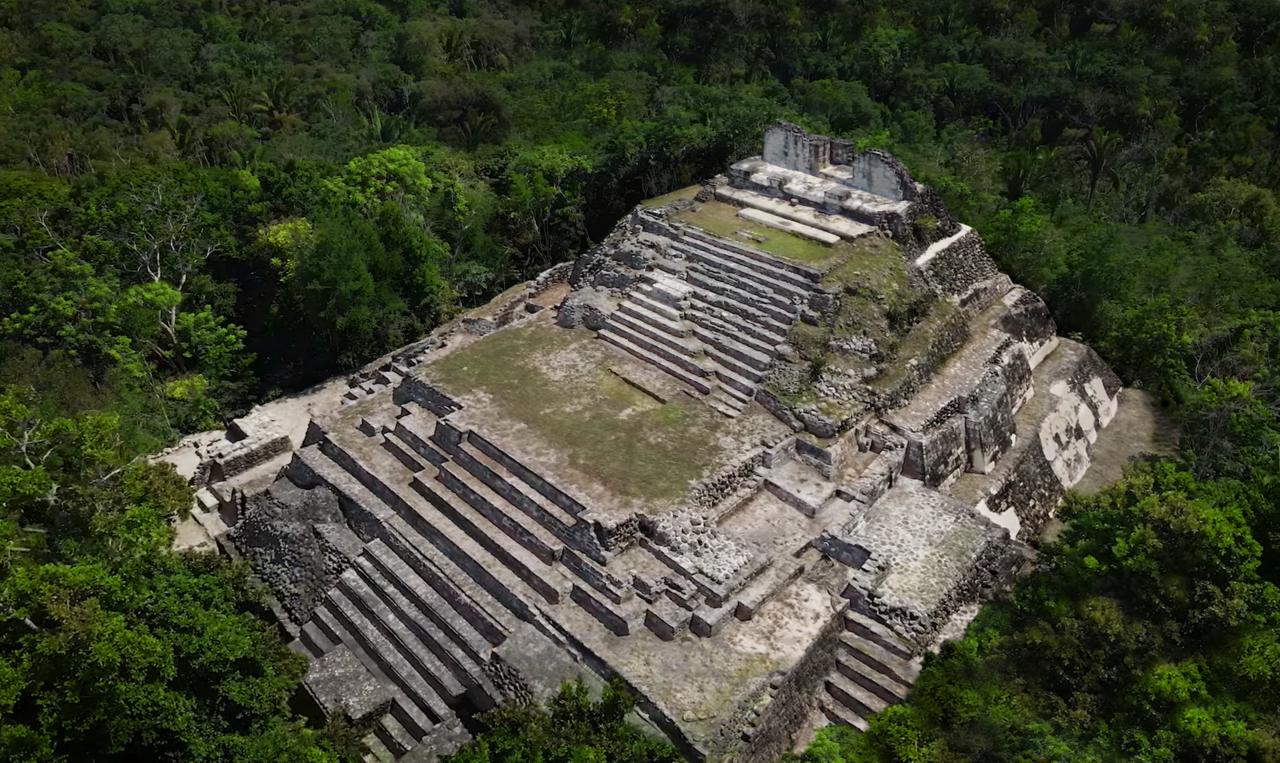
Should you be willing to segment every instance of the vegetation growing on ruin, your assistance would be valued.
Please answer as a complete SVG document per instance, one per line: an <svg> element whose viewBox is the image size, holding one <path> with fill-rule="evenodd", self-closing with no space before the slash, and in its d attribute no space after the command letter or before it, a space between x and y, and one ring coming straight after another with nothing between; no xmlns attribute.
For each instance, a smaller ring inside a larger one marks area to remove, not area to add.
<svg viewBox="0 0 1280 763"><path fill-rule="evenodd" d="M1279 5L1261 0L929 2L557 2L296 0L213 3L0 0L0 334L4 385L41 389L40 422L111 417L116 468L183 432L209 426L259 400L361 363L602 237L632 203L706 178L755 148L762 125L779 117L894 152L984 236L1005 271L1046 297L1063 333L1082 335L1130 382L1155 391L1184 419L1186 436L1175 476L1072 509L1079 532L1006 604L922 677L917 699L875 721L868 752L823 745L828 759L1275 759L1276 651L1261 624L1274 623L1280 390L1280 140ZM112 494L129 469L99 483L101 454L62 449L58 468L94 490L51 493L46 464L1 440L0 511L10 534L0 594L7 600L0 737L18 757L189 757L254 759L241 745L261 730L261 759L291 757L268 744L312 744L309 734L270 735L290 723L281 702L290 673L256 624L227 614L250 604L211 569L167 555L162 517L180 504L157 476L145 496ZM240 647L252 681L171 670L174 629L212 608L200 637ZM176 587L193 593L178 606L115 592ZM1175 546L1223 545L1239 547L1216 561ZM29 498L4 491L21 482L47 507L31 517ZM94 691L64 692L88 665ZM65 517L97 520L69 535Z"/></svg>
<svg viewBox="0 0 1280 763"><path fill-rule="evenodd" d="M849 242L841 241L833 245L829 245L750 221L738 216L739 207L715 200L698 204L695 208L675 214L674 220L698 227L716 236L757 248L786 259L816 267L820 267L850 254L853 247Z"/></svg>
<svg viewBox="0 0 1280 763"><path fill-rule="evenodd" d="M263 593L248 581L245 570L213 555L182 555L171 550L171 519L189 510L192 490L169 469L130 458L116 413L96 411L66 413L57 394L85 384L73 369L66 369L69 379L49 396L10 386L0 390L0 537L4 547L0 568L0 758L13 761L138 760L339 761L354 751L352 736L335 728L325 735L307 728L288 711L296 684L306 670L305 660L287 649L267 620Z"/></svg>
<svg viewBox="0 0 1280 763"><path fill-rule="evenodd" d="M499 414L528 427L556 451L567 455L571 466L626 498L660 502L682 498L691 482L711 470L722 453L718 435L725 430L727 420L690 396L678 393L663 404L616 377L607 368L617 358L598 344L592 332L562 330L536 323L494 333L431 364L425 373L449 391L486 393Z"/></svg>
<svg viewBox="0 0 1280 763"><path fill-rule="evenodd" d="M645 200L641 202L645 207L654 209L665 206L674 202L684 200L692 200L702 188L700 184L696 184L682 188Z"/></svg>
<svg viewBox="0 0 1280 763"><path fill-rule="evenodd" d="M537 761L541 763L580 763L584 761L607 761L611 763L673 763L681 759L669 744L645 733L627 721L635 703L623 687L607 684L599 700L593 699L587 687L580 683L562 685L560 692L547 703L546 707L508 705L493 711L483 717L484 729L471 744L445 759L447 763L498 763L504 761Z"/></svg>

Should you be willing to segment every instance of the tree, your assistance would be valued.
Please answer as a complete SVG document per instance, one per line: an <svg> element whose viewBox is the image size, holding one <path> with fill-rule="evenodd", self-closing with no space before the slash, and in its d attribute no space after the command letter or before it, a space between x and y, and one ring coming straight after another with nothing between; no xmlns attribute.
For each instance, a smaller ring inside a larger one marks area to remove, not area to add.
<svg viewBox="0 0 1280 763"><path fill-rule="evenodd" d="M1122 160L1123 143L1119 136L1109 131L1096 127L1080 133L1070 148L1072 154L1080 164L1084 166L1088 174L1088 185L1087 206L1092 207L1095 193L1100 182L1105 179L1117 185L1121 182L1118 169Z"/></svg>
<svg viewBox="0 0 1280 763"><path fill-rule="evenodd" d="M249 583L244 571L213 556L183 556L171 551L170 519L189 508L192 492L170 468L127 457L122 451L115 415L96 413L47 419L32 390L0 389L0 539L7 543L0 569L0 756L16 760L115 759L268 760L268 748L291 760L338 761L339 748L289 715L288 702L305 668L305 661L288 651L268 623L254 614L266 612L259 591ZM48 543L16 543L15 527L36 531Z"/></svg>
<svg viewBox="0 0 1280 763"><path fill-rule="evenodd" d="M402 337L399 325L404 304L386 281L375 281L371 267L387 258L386 252L376 232L368 222L348 212L338 211L317 222L317 243L298 263L293 286L296 297L296 318L310 336L319 361L349 366L390 346Z"/></svg>
<svg viewBox="0 0 1280 763"><path fill-rule="evenodd" d="M606 686L600 699L594 701L587 687L579 681L571 684L566 683L545 707L506 705L484 716L484 729L473 742L446 759L449 763L496 763L500 761L523 760L545 763L578 763L582 761L629 763L674 763L680 759L674 749L664 741L649 737L626 721L634 703L628 693L619 685Z"/></svg>

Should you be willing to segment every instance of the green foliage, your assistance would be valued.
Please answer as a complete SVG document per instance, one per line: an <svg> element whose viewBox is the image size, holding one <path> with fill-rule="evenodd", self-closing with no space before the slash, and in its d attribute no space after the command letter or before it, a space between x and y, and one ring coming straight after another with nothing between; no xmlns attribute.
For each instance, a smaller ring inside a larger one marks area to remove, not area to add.
<svg viewBox="0 0 1280 763"><path fill-rule="evenodd" d="M49 417L33 391L7 387L0 391L0 541L5 544L0 580L0 756L14 760L122 759L338 761L334 745L289 716L288 702L305 668L304 660L286 650L268 623L253 613L264 610L260 596L243 571L212 556L183 556L171 551L170 521L190 506L190 488L168 468L130 458L123 452L115 414L97 413Z"/></svg>
<svg viewBox="0 0 1280 763"><path fill-rule="evenodd" d="M917 701L890 713L857 743L906 759L1274 758L1255 713L1274 683L1276 646L1264 630L1231 623L1272 606L1239 593L1280 567L1280 524L1275 519L1280 403L1280 174L1278 6L1254 0L1064 3L866 2L432 2L286 0L270 3L0 3L0 384L41 390L39 397L7 392L4 432L35 433L52 448L44 464L9 463L0 474L0 494L28 519L0 518L0 540L77 566L81 560L25 525L48 522L90 549L99 498L90 479L65 481L63 462L115 484L135 473L128 458L238 412L268 391L289 391L364 362L600 239L631 205L722 171L726 161L756 150L761 126L781 117L894 152L984 236L1004 269L1048 299L1060 328L1097 346L1127 382L1154 390L1185 419L1182 461L1201 487L1142 488L1144 507L1127 513L1104 501L1078 515L1125 544L1044 570L1036 584L1059 595L1053 612L1004 607L922 678ZM287 723L249 734L210 730L203 750L238 759L307 758ZM1003 651L1016 633L1035 633L1070 659L1078 687L1048 667L1024 677ZM0 742L18 758L62 755L67 741L25 721L0 728ZM146 686L164 686L164 649L143 649L128 601L112 600ZM140 737L193 739L157 689L159 731L122 718L106 745ZM857 317L906 322L927 304L849 301ZM34 713L20 698L30 665L0 661L0 702ZM1208 556L1176 560L1222 568L1172 574L1165 543L1205 542ZM1173 612L1217 622L1228 636L1208 640L1173 626ZM148 512L109 511L98 518L116 528L147 526ZM1071 580L1105 588L1123 577L1135 592L1084 597ZM816 754L835 760L846 741L830 731ZM1231 484L1266 501L1203 493ZM189 750L146 748L157 757L198 757ZM1139 606L1141 597L1164 601L1168 613ZM94 555L105 579L121 573ZM989 668L1015 688L983 678ZM1260 551L1240 537L1242 520Z"/></svg>
<svg viewBox="0 0 1280 763"><path fill-rule="evenodd" d="M620 685L606 685L600 699L594 701L588 688L581 681L572 684L566 683L545 707L508 705L492 711L483 718L485 728L472 743L446 759L450 763L492 763L518 760L536 763L674 763L681 759L667 742L648 736L627 721L634 702Z"/></svg>

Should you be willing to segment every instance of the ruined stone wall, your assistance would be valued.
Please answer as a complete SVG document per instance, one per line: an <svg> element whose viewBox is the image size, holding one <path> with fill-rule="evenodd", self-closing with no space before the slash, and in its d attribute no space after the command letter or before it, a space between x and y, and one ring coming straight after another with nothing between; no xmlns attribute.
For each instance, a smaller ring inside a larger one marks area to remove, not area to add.
<svg viewBox="0 0 1280 763"><path fill-rule="evenodd" d="M988 598L999 588L1008 584L1031 554L1025 545L1009 540L1004 529L990 527L986 541L965 572L955 577L956 583L944 593L928 611L896 606L874 594L875 581L869 583L870 595L855 597L852 604L855 608L891 626L894 631L914 645L916 652L921 654L936 641L940 631L960 608L982 598ZM866 563L860 572L866 572L873 566ZM871 568L870 575L880 574Z"/></svg>
<svg viewBox="0 0 1280 763"><path fill-rule="evenodd" d="M790 123L780 123L765 129L762 157L765 162L796 171L813 174L832 164L850 167L850 177L843 182L852 188L896 201L915 200L917 187L904 165L888 153L877 150L858 152L851 141L809 134L800 127Z"/></svg>
<svg viewBox="0 0 1280 763"><path fill-rule="evenodd" d="M926 383L950 356L967 342L970 336L969 317L964 310L957 310L948 316L935 333L925 350L908 366L902 379L896 386L880 393L873 403L876 410L883 412L900 407Z"/></svg>
<svg viewBox="0 0 1280 763"><path fill-rule="evenodd" d="M958 415L952 415L941 421L922 437L908 436L903 472L905 476L919 480L931 487L943 485L967 467L965 417Z"/></svg>
<svg viewBox="0 0 1280 763"><path fill-rule="evenodd" d="M260 441L246 439L235 442L223 453L199 463L191 480L193 485L203 485L223 480L246 471L292 449L292 444L288 435L280 435Z"/></svg>
<svg viewBox="0 0 1280 763"><path fill-rule="evenodd" d="M980 282L997 275L998 271L986 250L980 235L976 231L970 230L949 245L939 251L920 267L924 278L934 292L943 295L962 295Z"/></svg>
<svg viewBox="0 0 1280 763"><path fill-rule="evenodd" d="M753 477L755 469L763 463L767 452L762 448L755 450L736 461L724 467L714 474L695 485L690 491L689 502L691 506L704 510L709 510L740 489L742 485Z"/></svg>
<svg viewBox="0 0 1280 763"><path fill-rule="evenodd" d="M446 416L462 408L461 404L437 388L416 377L411 377L404 380L393 392L393 402L399 405L412 401L417 403L427 410L437 416Z"/></svg>
<svg viewBox="0 0 1280 763"><path fill-rule="evenodd" d="M844 628L842 608L834 614L796 664L774 690L772 699L759 715L748 746L739 759L743 763L773 763L791 748L795 734L815 710L826 677L835 669L841 634Z"/></svg>
<svg viewBox="0 0 1280 763"><path fill-rule="evenodd" d="M228 531L227 540L234 545L240 556L248 560L255 575L269 587L291 620L298 625L304 623L343 570L347 568L360 548L360 541L346 525L336 496L326 488L318 487L311 490L291 489L278 497L268 492L252 497L241 521Z"/></svg>

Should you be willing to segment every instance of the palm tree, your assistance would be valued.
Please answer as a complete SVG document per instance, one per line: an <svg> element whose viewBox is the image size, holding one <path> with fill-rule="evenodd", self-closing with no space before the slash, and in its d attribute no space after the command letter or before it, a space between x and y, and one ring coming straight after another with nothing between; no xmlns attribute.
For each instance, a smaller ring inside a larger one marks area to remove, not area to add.
<svg viewBox="0 0 1280 763"><path fill-rule="evenodd" d="M1120 179L1118 171L1124 147L1119 135L1101 128L1093 127L1079 136L1072 149L1073 154L1077 161L1084 165L1089 174L1089 188L1087 206L1091 208L1097 187L1102 179L1108 179L1115 185L1119 185Z"/></svg>

